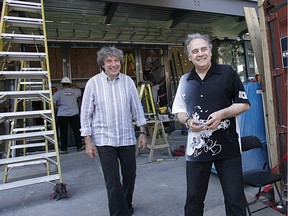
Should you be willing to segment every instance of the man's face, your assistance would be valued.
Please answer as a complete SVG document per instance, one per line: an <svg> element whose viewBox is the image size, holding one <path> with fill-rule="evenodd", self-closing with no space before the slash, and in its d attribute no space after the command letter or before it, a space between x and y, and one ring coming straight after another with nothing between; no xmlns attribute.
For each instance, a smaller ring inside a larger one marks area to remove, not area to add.
<svg viewBox="0 0 288 216"><path fill-rule="evenodd" d="M210 66L212 54L210 49L206 41L202 39L198 38L191 41L188 46L189 53L188 58L194 65L196 69L204 69Z"/></svg>
<svg viewBox="0 0 288 216"><path fill-rule="evenodd" d="M52 94L54 94L57 90L58 89L54 86L52 86Z"/></svg>
<svg viewBox="0 0 288 216"><path fill-rule="evenodd" d="M151 56L155 56L155 51L154 50L150 50L149 52Z"/></svg>
<svg viewBox="0 0 288 216"><path fill-rule="evenodd" d="M105 71L105 72L110 79L113 79L117 77L120 71L121 67L121 63L119 58L117 57L112 56L108 56L104 61L104 63L103 67Z"/></svg>

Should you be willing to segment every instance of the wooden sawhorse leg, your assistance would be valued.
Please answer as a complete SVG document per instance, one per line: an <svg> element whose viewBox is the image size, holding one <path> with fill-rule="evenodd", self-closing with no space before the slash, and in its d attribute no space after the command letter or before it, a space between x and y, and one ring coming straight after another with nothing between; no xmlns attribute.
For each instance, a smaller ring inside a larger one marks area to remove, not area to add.
<svg viewBox="0 0 288 216"><path fill-rule="evenodd" d="M160 149L167 148L167 151L170 158L172 157L171 151L170 149L170 145L167 140L164 127L163 122L159 120L156 120L154 124L155 125L150 126L150 125L147 127L153 127L152 142L151 140L150 151L148 161L151 162L152 162L155 150ZM162 133L162 138L161 137L157 138L159 129L160 129L160 133L159 135L160 137ZM162 139L163 138L164 139L164 143L162 143ZM149 132L152 131L150 128ZM159 141L160 143L160 144L156 142Z"/></svg>

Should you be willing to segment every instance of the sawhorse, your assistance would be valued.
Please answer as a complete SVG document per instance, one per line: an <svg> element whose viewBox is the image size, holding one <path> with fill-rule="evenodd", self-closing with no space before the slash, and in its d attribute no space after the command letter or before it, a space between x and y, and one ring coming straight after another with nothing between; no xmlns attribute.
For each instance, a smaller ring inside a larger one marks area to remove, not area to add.
<svg viewBox="0 0 288 216"><path fill-rule="evenodd" d="M148 129L150 136L152 135L152 136L151 145L150 143L147 147L151 150L150 151L148 159L148 162L152 162L155 150L167 148L167 152L170 158L172 157L171 151L170 148L170 144L168 143L164 127L163 122L159 120L150 120L149 122L148 120L146 125ZM160 134L159 132L160 129ZM161 136L162 134L162 138Z"/></svg>

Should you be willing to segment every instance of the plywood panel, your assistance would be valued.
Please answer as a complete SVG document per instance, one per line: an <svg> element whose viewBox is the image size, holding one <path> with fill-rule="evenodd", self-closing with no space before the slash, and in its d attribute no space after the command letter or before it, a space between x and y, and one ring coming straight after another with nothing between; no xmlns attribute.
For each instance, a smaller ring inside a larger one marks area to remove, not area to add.
<svg viewBox="0 0 288 216"><path fill-rule="evenodd" d="M73 79L78 78L84 78L88 79L95 75L100 71L99 67L97 63L97 53L98 49L96 48L75 48L71 47L70 50L71 71L71 77L72 75Z"/></svg>
<svg viewBox="0 0 288 216"><path fill-rule="evenodd" d="M49 61L50 69L50 73L51 79L61 79L63 75L63 67L62 56L62 52L61 47L49 47L48 49Z"/></svg>

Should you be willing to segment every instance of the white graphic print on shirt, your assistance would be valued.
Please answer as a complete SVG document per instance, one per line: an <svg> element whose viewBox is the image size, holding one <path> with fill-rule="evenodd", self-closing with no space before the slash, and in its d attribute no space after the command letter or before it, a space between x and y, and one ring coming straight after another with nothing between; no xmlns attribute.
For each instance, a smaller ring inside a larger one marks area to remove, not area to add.
<svg viewBox="0 0 288 216"><path fill-rule="evenodd" d="M221 144L217 143L217 140L213 141L214 140L209 139L214 131L221 129L225 129L229 127L230 123L230 120L223 120L225 121L221 121L217 128L213 129L215 130L208 129L198 132L193 132L189 129L188 136L186 149L186 153L188 156L192 156L196 157L200 155L205 152L206 154L209 150L210 151L212 152L212 156L214 156L221 152L222 148ZM204 126L207 120L205 120L199 119L199 115L197 112L192 115L192 119L196 119L197 120Z"/></svg>

